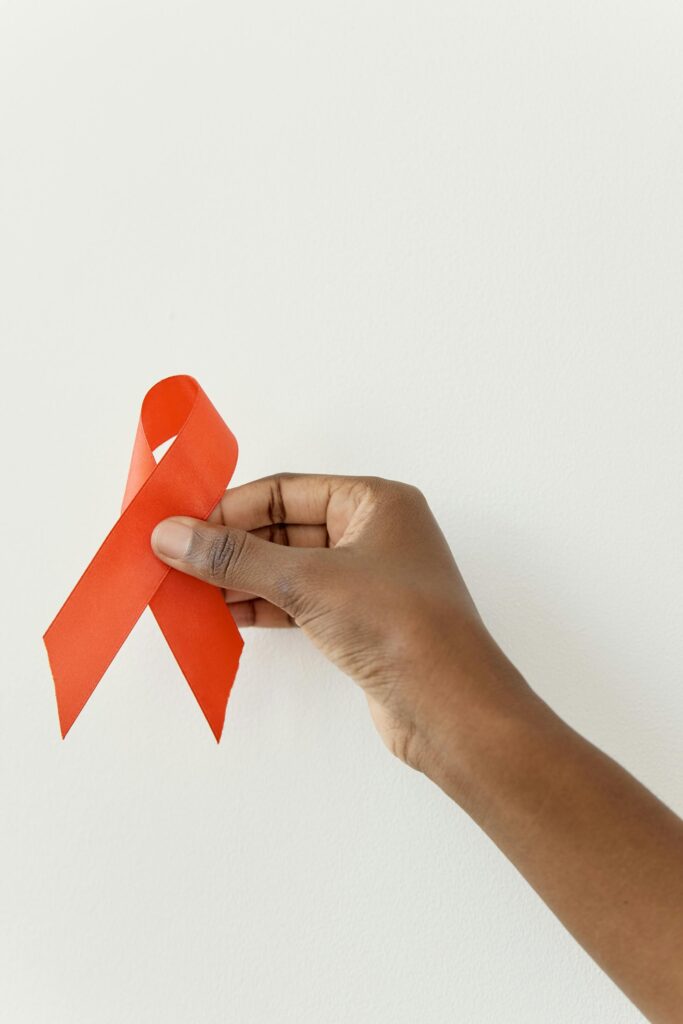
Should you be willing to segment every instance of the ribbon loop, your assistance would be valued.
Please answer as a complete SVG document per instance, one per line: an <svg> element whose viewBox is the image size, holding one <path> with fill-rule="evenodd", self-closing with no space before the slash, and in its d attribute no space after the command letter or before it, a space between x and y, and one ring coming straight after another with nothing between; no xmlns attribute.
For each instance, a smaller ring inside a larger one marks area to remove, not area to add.
<svg viewBox="0 0 683 1024"><path fill-rule="evenodd" d="M219 589L170 569L155 557L149 541L155 524L173 514L205 519L219 501L234 472L238 450L235 438L194 378L182 375L167 378L154 385L143 399L121 514L43 637L54 680L61 730L65 736L143 611L149 605L217 740L221 737L228 697L238 667L243 641ZM157 465L153 451L171 438L175 439Z"/></svg>

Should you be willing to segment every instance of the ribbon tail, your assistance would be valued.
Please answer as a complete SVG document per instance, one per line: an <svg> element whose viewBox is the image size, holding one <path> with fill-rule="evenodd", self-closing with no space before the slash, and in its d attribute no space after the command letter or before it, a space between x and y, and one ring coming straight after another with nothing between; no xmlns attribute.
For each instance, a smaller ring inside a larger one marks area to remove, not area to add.
<svg viewBox="0 0 683 1024"><path fill-rule="evenodd" d="M131 600L113 609L107 619L107 601L87 581L64 606L43 637L54 682L60 727L62 738L66 736L148 603L146 595Z"/></svg>
<svg viewBox="0 0 683 1024"><path fill-rule="evenodd" d="M220 590L192 577L171 570L150 602L150 608L217 741L221 738L228 699L237 670L243 646L243 640Z"/></svg>

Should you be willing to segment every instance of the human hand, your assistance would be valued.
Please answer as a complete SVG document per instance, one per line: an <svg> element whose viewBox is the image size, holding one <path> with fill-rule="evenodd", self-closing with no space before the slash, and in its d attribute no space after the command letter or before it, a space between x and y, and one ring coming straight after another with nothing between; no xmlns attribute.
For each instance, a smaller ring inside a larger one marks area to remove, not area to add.
<svg viewBox="0 0 683 1024"><path fill-rule="evenodd" d="M453 716L467 718L477 705L499 697L501 670L511 686L513 670L486 632L444 537L420 491L410 485L371 477L278 474L228 490L207 523L179 516L157 525L151 541L156 555L171 566L222 588L235 620L239 626L299 626L333 663L363 687L375 725L389 749L406 762L430 775L446 722L451 736Z"/></svg>
<svg viewBox="0 0 683 1024"><path fill-rule="evenodd" d="M465 808L514 863L570 931L654 1022L680 1022L683 1003L683 823L630 775L566 725L532 691L490 637L463 582L447 544L422 494L412 486L376 478L280 474L228 490L208 522L182 518L166 519L152 534L153 549L166 564L225 589L226 598L238 625L299 626L330 659L363 687L377 729L391 751L429 776Z"/></svg>

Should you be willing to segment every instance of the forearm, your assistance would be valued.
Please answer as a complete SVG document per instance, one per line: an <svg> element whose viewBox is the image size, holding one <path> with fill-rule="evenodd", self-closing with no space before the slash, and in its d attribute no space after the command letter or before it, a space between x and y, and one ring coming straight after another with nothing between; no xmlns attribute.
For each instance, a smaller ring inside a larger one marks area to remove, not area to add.
<svg viewBox="0 0 683 1024"><path fill-rule="evenodd" d="M473 817L506 855L578 941L651 1020L669 1023L683 1021L683 822L625 770L566 725L530 691L516 671L502 657L494 656L479 681L471 680L443 705L429 775Z"/></svg>
<svg viewBox="0 0 683 1024"><path fill-rule="evenodd" d="M181 518L158 524L151 539L155 551L169 566L224 588L237 623L276 626L299 625L330 659L364 688L375 724L388 748L437 782L487 832L584 947L655 1022L683 1022L683 823L627 773L571 730L536 697L486 632L445 540L422 493L405 484L378 479L283 474L228 490L218 511L225 525Z"/></svg>

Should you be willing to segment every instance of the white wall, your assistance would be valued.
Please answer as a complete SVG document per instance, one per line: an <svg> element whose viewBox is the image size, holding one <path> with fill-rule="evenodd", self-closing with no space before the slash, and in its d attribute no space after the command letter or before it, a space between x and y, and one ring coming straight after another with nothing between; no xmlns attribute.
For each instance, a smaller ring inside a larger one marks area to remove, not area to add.
<svg viewBox="0 0 683 1024"><path fill-rule="evenodd" d="M277 470L362 472L412 480L428 494L492 631L545 699L683 813L681 634L683 144L680 4L584 2L214 2L5 0L0 6L0 341L3 351L4 621L0 770L0 1018L13 1024L216 1024L443 1024L608 1024L642 1019L573 942L497 850L437 789L390 758L372 731L362 696L296 634L250 634L221 745L217 747L149 613L141 620L64 744L40 636L117 515L140 399L155 379L179 371L196 375L240 439L239 482Z"/></svg>

